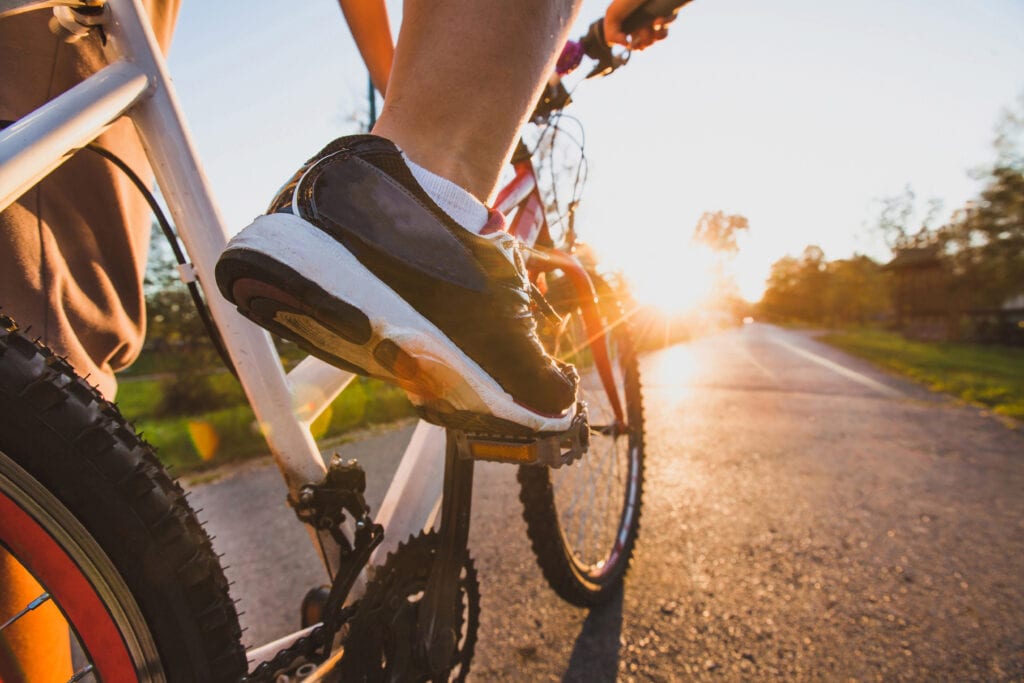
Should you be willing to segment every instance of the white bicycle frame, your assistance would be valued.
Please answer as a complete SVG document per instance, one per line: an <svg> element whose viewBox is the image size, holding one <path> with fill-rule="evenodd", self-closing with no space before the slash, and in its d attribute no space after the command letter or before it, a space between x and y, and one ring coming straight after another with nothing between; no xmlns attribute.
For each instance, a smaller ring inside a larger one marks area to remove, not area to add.
<svg viewBox="0 0 1024 683"><path fill-rule="evenodd" d="M137 0L106 0L103 27L107 37L105 53L110 65L0 132L0 212L123 115L132 119L180 236L192 261L192 275L204 286L209 308L273 455L292 496L304 485L321 481L327 470L309 427L354 377L310 356L286 374L269 335L239 315L214 286L214 266L230 237L202 170L161 53L145 13ZM440 505L444 466L445 430L421 421L417 426L375 520L385 527L384 542L375 550L371 564L397 547L398 541L433 525ZM338 557L338 546L328 534L309 528L310 537L329 574L333 576L332 558ZM262 662L309 629L249 651L250 662ZM32 2L0 1L0 14L39 6L85 4L68 1ZM362 580L353 591L356 596L362 591Z"/></svg>

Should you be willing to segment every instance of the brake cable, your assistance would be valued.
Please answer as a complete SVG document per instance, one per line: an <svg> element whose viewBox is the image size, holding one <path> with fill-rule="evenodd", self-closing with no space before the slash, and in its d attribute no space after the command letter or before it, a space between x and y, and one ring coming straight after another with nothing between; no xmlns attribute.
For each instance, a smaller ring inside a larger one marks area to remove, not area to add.
<svg viewBox="0 0 1024 683"><path fill-rule="evenodd" d="M90 142L84 148L107 160L124 173L145 199L170 246L178 266L180 277L188 290L204 328L220 358L230 372L237 378L237 372L224 344L223 339L213 322L194 275L187 279L185 274L193 272L182 248L177 234L153 194L142 180L126 162L108 149L94 142ZM0 130L14 124L16 121L2 120L0 124Z"/></svg>

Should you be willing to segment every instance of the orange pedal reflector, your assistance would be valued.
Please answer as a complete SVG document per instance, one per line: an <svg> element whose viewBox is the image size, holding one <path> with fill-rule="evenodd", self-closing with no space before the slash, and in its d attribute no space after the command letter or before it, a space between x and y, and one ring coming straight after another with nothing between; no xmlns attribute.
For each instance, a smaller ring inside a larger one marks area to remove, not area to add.
<svg viewBox="0 0 1024 683"><path fill-rule="evenodd" d="M589 429L586 405L580 402L570 428L564 433L538 435L534 438L507 436L496 434L469 433L459 430L452 430L460 456L467 459L493 461L513 464L558 467L572 463L586 453L589 443Z"/></svg>
<svg viewBox="0 0 1024 683"><path fill-rule="evenodd" d="M469 447L472 459L491 460L524 464L534 463L537 459L536 448L534 444L524 444L502 443L487 441L470 441Z"/></svg>

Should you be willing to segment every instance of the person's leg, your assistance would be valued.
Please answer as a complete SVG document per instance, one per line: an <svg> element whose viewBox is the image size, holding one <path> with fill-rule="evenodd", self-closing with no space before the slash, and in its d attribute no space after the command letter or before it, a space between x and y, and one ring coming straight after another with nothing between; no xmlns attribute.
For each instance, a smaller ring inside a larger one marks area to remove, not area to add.
<svg viewBox="0 0 1024 683"><path fill-rule="evenodd" d="M395 142L414 162L462 186L484 203L488 200L523 124L535 105L545 81L550 74L580 2L574 0L452 0L407 0L383 110L373 132Z"/></svg>
<svg viewBox="0 0 1024 683"><path fill-rule="evenodd" d="M32 334L68 360L81 375L87 376L112 400L116 386L112 372L130 363L141 349L144 327L142 283L149 239L148 206L126 177L100 157L84 151L77 154L0 215L0 306L24 328L32 326ZM10 77L0 80L0 118L16 119L67 89L103 65L99 37L91 36L69 46L47 28L48 12L40 11L0 20L0 62L10 66ZM121 157L144 178L152 178L131 123L122 119L97 141ZM146 3L162 45L168 45L177 12L178 0L156 0Z"/></svg>
<svg viewBox="0 0 1024 683"><path fill-rule="evenodd" d="M270 211L232 239L217 265L217 281L222 293L249 319L341 368L390 380L405 388L425 419L452 428L509 435L565 432L575 420L576 374L545 354L532 313L533 295L515 240L502 232L503 218L484 205L555 60L576 9L571 0L410 0L406 5L384 110L373 134L334 140L294 175L271 204Z"/></svg>
<svg viewBox="0 0 1024 683"><path fill-rule="evenodd" d="M31 335L68 360L80 375L86 376L111 400L116 388L113 372L128 365L141 350L144 328L142 283L150 235L149 207L135 187L114 165L89 151L80 151L0 214L0 308L23 328L31 327ZM65 43L48 29L49 11L42 10L0 19L0 64L4 64L4 77L0 79L0 119L17 120L104 66L99 35L89 36L73 44ZM96 141L119 156L145 180L153 179L131 121L123 118ZM145 5L158 38L165 49L169 44L178 8L178 0L149 0Z"/></svg>

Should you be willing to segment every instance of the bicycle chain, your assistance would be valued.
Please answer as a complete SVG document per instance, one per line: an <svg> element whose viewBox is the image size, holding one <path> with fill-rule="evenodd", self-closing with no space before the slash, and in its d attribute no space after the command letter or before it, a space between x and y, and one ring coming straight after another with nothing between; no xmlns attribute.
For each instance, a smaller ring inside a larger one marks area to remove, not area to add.
<svg viewBox="0 0 1024 683"><path fill-rule="evenodd" d="M356 629L356 636L350 630L348 637L359 641L359 660L342 660L342 670L353 668L366 680L368 671L382 672L381 663L377 658L383 651L385 635L397 605L405 604L408 590L421 590L426 583L432 558L436 550L437 534L432 532L413 536L388 556L362 598L339 612L337 623ZM314 662L329 636L321 626L280 651L270 660L259 665L238 683L276 683L278 676L289 673L301 663L301 658ZM480 604L479 585L473 560L468 556L464 559L460 599L468 613L459 617L460 632L465 627L465 636L455 663L459 669L455 681L464 681L468 673L476 643ZM425 676L425 672L416 671L416 679ZM374 653L368 661L364 659L370 651ZM367 614L360 614L361 607Z"/></svg>
<svg viewBox="0 0 1024 683"><path fill-rule="evenodd" d="M326 644L327 636L321 625L308 634L298 639L290 646L279 651L272 659L260 664L238 683L275 683L278 676L286 673L298 665L300 658L310 659ZM343 609L339 614L338 623L343 624L347 623L354 613L358 605L358 601Z"/></svg>
<svg viewBox="0 0 1024 683"><path fill-rule="evenodd" d="M350 619L346 645L353 646L354 659L342 658L339 668L346 680L357 680L375 683L391 680L436 681L433 677L412 654L412 649L394 650L400 644L411 644L416 627L418 601L410 599L424 590L429 579L431 567L439 550L440 540L437 532L431 531L412 536L388 556L368 585L366 593L360 600L360 610ZM475 650L479 626L480 604L479 582L474 562L467 552L461 564L458 596L460 608L456 626L462 637L452 663L452 669L458 669L452 680L461 683L466 679Z"/></svg>

